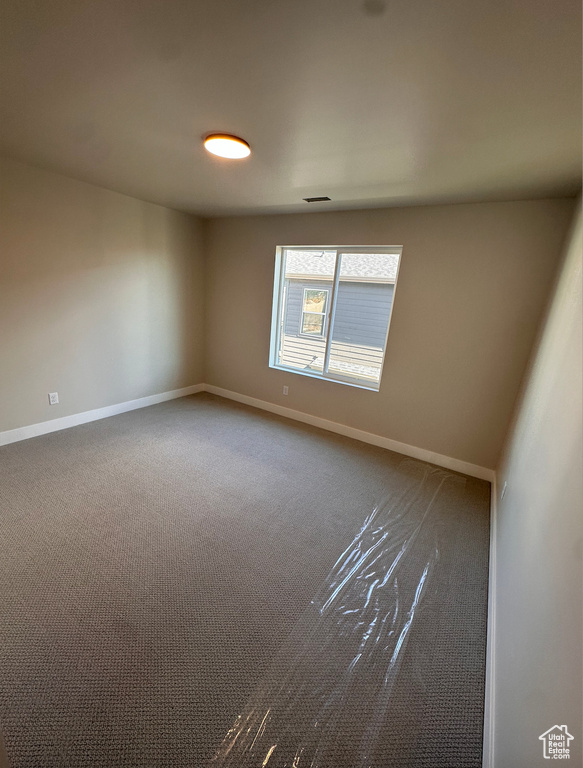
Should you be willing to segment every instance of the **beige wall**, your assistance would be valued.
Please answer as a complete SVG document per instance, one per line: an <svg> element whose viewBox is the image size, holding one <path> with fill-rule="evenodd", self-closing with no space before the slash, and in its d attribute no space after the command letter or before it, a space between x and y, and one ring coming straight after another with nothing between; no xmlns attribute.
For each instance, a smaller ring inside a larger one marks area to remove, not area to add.
<svg viewBox="0 0 583 768"><path fill-rule="evenodd" d="M582 386L582 250L581 213L579 209L560 277L505 452L505 458L498 476L499 491L507 483L506 493L498 508L496 544L494 728L494 767L533 768L546 765L538 736L556 724L567 726L574 739L570 761L561 761L573 766L582 764L582 675L581 652L582 611L582 578L581 555L583 509Z"/></svg>
<svg viewBox="0 0 583 768"><path fill-rule="evenodd" d="M560 251L573 209L574 200L513 202L216 219L205 222L206 289L206 383L298 410L488 468L496 467L514 403L558 262ZM268 363L275 246L311 244L403 245L403 254L380 393L376 393L270 369ZM289 396L282 396L282 384L289 385Z"/></svg>
<svg viewBox="0 0 583 768"><path fill-rule="evenodd" d="M215 219L202 223L198 219L9 160L1 160L0 173L0 432L205 381L211 384L486 467L495 467L571 214L574 201L556 200ZM281 244L403 244L404 250L381 390L377 393L268 369L268 360L275 245ZM59 391L60 405L48 406L47 392ZM284 382L289 385L289 397L281 395Z"/></svg>
<svg viewBox="0 0 583 768"><path fill-rule="evenodd" d="M203 262L200 221L192 217L12 161L1 160L0 173L0 431L10 429L203 382ZM47 392L58 391L61 405L48 406Z"/></svg>

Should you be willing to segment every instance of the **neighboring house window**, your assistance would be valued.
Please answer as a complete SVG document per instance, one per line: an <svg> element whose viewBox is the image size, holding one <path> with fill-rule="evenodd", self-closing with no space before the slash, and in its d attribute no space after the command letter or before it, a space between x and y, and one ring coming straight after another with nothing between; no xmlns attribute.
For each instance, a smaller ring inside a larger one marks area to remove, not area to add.
<svg viewBox="0 0 583 768"><path fill-rule="evenodd" d="M304 288L303 301L303 307L301 323L301 333L308 335L312 335L323 336L326 317L326 307L328 300L329 290L316 290Z"/></svg>
<svg viewBox="0 0 583 768"><path fill-rule="evenodd" d="M271 367L375 390L379 390L402 247L387 247L324 246L292 247L279 246L276 252L276 261L270 357Z"/></svg>

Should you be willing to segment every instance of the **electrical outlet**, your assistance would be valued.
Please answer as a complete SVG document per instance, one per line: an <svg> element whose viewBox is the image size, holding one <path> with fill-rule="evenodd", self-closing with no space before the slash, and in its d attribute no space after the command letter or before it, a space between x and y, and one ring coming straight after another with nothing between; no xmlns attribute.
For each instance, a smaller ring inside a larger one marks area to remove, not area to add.
<svg viewBox="0 0 583 768"><path fill-rule="evenodd" d="M507 482L505 482L502 489L500 497L501 501L503 499L507 489Z"/></svg>
<svg viewBox="0 0 583 768"><path fill-rule="evenodd" d="M55 405L59 403L58 392L48 393L49 403L51 405Z"/></svg>
<svg viewBox="0 0 583 768"><path fill-rule="evenodd" d="M289 391L289 387L286 385L284 385L283 388L283 395L288 395Z"/></svg>

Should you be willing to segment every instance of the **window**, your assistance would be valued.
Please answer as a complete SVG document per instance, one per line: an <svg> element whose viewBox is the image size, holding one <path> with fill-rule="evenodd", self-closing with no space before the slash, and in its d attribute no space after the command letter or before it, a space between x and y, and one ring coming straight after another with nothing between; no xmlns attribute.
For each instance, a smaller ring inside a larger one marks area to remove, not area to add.
<svg viewBox="0 0 583 768"><path fill-rule="evenodd" d="M301 333L309 335L315 335L322 336L324 332L326 314L325 310L327 305L329 290L316 290L304 288L302 317L301 324Z"/></svg>
<svg viewBox="0 0 583 768"><path fill-rule="evenodd" d="M280 247L276 250L276 260L270 357L270 367L375 390L379 390L402 247Z"/></svg>

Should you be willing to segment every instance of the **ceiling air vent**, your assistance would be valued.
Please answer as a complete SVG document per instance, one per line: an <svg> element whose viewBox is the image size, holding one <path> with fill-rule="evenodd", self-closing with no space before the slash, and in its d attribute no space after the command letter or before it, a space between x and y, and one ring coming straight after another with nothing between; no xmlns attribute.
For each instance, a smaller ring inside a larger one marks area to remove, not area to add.
<svg viewBox="0 0 583 768"><path fill-rule="evenodd" d="M330 198L325 196L322 196L318 197L312 197L304 198L304 201L308 203L320 202L329 201L332 199Z"/></svg>

